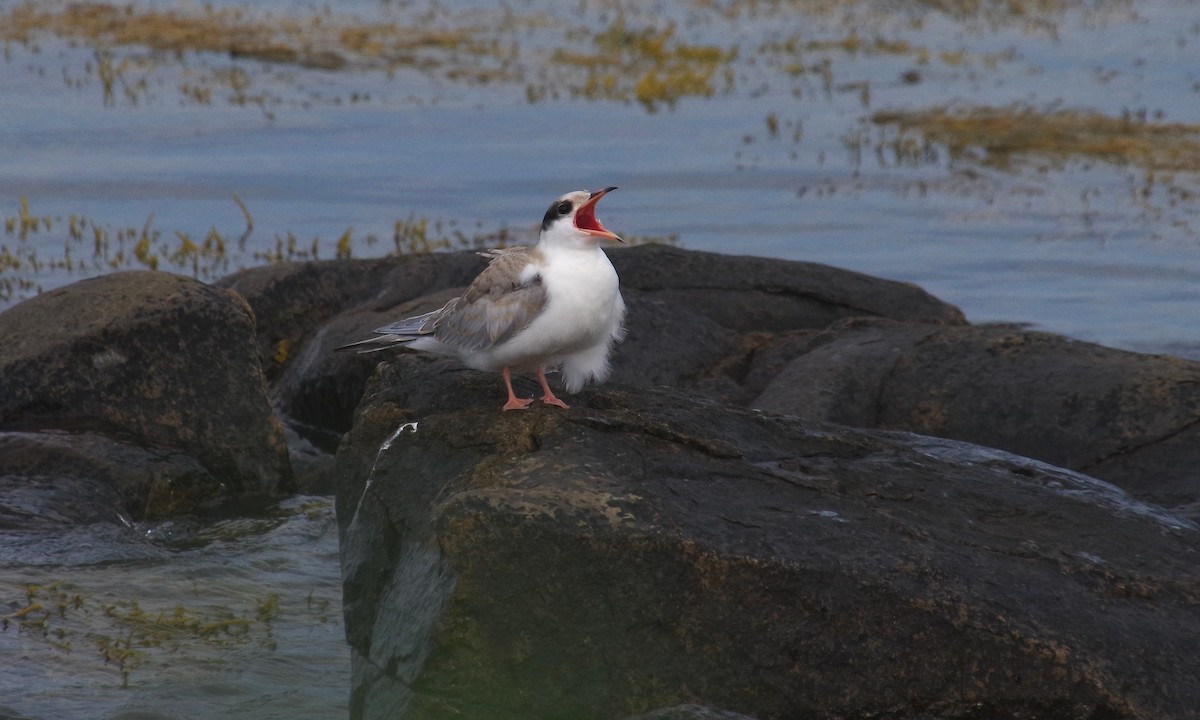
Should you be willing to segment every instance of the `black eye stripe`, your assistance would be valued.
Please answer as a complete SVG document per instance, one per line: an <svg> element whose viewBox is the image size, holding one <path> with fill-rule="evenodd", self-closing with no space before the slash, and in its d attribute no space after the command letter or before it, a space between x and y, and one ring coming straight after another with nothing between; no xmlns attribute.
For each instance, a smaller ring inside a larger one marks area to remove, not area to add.
<svg viewBox="0 0 1200 720"><path fill-rule="evenodd" d="M568 216L574 210L574 203L570 200L555 200L549 207L543 219L542 228L544 230L548 229L552 223L562 217Z"/></svg>

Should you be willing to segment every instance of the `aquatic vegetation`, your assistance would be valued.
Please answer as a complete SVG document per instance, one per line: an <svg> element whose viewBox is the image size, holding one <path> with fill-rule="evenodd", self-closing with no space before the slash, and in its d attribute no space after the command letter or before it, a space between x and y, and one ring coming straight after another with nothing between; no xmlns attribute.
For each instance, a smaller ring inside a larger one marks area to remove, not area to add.
<svg viewBox="0 0 1200 720"><path fill-rule="evenodd" d="M277 16L247 7L215 7L163 9L104 3L33 2L26 0L0 15L0 40L32 45L41 33L82 41L96 48L95 63L89 63L82 74L99 79L107 106L122 97L135 104L149 92L148 74L155 66L186 65L186 53L206 53L273 64L325 70L383 70L390 75L402 69L434 74L466 84L525 83L527 97L534 101L558 95L639 102L650 111L686 96L710 96L716 91L715 72L736 58L736 49L690 43L676 36L676 26L630 28L622 14L600 31L570 27L567 39L571 49L589 37L595 52L583 53L558 47L547 54L524 49L513 31L523 27L545 27L537 18L506 14L500 23L488 23L485 18L431 11L438 20L451 20L443 27L393 20L366 21L325 12L306 16ZM282 101L279 95L263 90L249 92L254 80L243 67L190 70L178 89L185 99L204 106L212 103L215 91L224 90L229 103L258 105L271 118L269 107ZM530 63L556 71L529 82ZM127 54L138 47L151 51L149 55ZM117 56L115 48L126 48L125 56ZM142 71L141 77L130 79L134 70Z"/></svg>
<svg viewBox="0 0 1200 720"><path fill-rule="evenodd" d="M183 77L174 83L184 101L207 106L218 100L257 107L271 120L296 78L275 69L291 67L335 71L418 72L469 85L507 84L521 89L529 103L569 97L639 104L650 113L691 97L702 98L733 91L740 73L759 61L793 76L831 71L831 57L882 54L905 55L921 65L937 60L950 64L997 62L1003 55L975 57L963 49L931 49L879 30L882 20L900 28L919 26L926 12L946 13L964 22L976 16L1055 17L1073 3L973 3L974 10L953 13L935 3L882 4L838 1L731 3L727 8L701 1L683 4L679 14L663 17L631 3L603 2L566 14L536 9L456 12L435 4L402 8L385 5L377 18L365 19L324 10L281 15L247 6L182 5L178 8L129 4L24 0L5 10L0 4L0 41L36 48L39 37L51 35L94 47L94 59L79 72L63 70L69 84L82 87L90 78L100 82L104 104L144 102L151 93L155 71L178 66ZM811 29L745 47L740 41L721 46L692 28L718 23L726 26L723 36L738 39L737 24L743 14L794 21L797 12L834 19L823 30ZM356 92L331 98L310 92L299 104L363 102L370 96ZM230 64L211 66L211 60L223 58ZM697 17L684 24L677 17Z"/></svg>
<svg viewBox="0 0 1200 720"><path fill-rule="evenodd" d="M240 238L229 240L214 226L199 243L182 231L165 234L154 226L154 214L150 214L140 228L130 226L117 228L104 226L81 214L72 214L66 217L36 216L30 211L28 198L23 195L17 215L3 217L4 238L0 240L0 302L39 292L42 286L35 279L44 276L88 276L103 272L127 269L161 269L190 274L200 279L214 279L237 268L229 248L231 243L244 255L246 241L253 227L249 212L239 198L233 198L246 217L247 225Z"/></svg>
<svg viewBox="0 0 1200 720"><path fill-rule="evenodd" d="M1120 165L1134 165L1149 171L1182 172L1198 170L1195 158L1200 157L1200 125L1156 122L1142 115L1130 114L1114 117L1087 110L1059 109L1043 111L1023 105L1005 107L935 108L917 111L884 111L873 114L870 121L881 126L893 126L900 131L894 142L926 151L929 142L944 147L952 159L970 159L986 165L1004 168L1020 161L1059 164L1070 159L1096 159Z"/></svg>
<svg viewBox="0 0 1200 720"><path fill-rule="evenodd" d="M1079 11L1085 13L1091 23L1101 23L1107 18L1118 15L1123 16L1132 12L1133 0L911 0L912 12L933 11L943 15L976 31L1001 27L1017 27L1025 31L1054 37L1065 14L1070 11Z"/></svg>
<svg viewBox="0 0 1200 720"><path fill-rule="evenodd" d="M994 196L997 191L1017 195L1051 195L1053 181L1072 173L1087 172L1119 178L1119 185L1084 187L1070 212L1079 219L1077 237L1106 239L1130 226L1142 225L1141 237L1186 240L1200 236L1200 226L1196 221L1196 202L1200 195L1200 124L1168 123L1148 112L1129 112L1116 116L1085 109L1053 108L1042 110L1021 103L1003 107L937 107L919 111L878 111L844 134L842 141L856 167L872 155L879 167L945 166L953 175L936 187L920 182L914 188L921 193L938 188L950 192ZM1096 223L1122 203L1134 219L1110 224L1102 231ZM1160 224L1168 225L1167 234L1152 228ZM1009 184L1014 177L1021 179L1016 187Z"/></svg>
<svg viewBox="0 0 1200 720"><path fill-rule="evenodd" d="M250 210L237 195L232 198L244 217L245 227L237 237L212 226L202 239L194 239L189 233L177 230L168 232L156 227L152 212L140 227L108 227L78 213L63 218L33 214L27 197L21 197L16 214L3 217L4 237L0 239L0 304L42 292L42 278L85 277L104 272L133 269L165 270L189 275L198 279L212 280L253 265L354 257L365 247L364 256L423 254L434 252L496 248L531 242L537 236L534 225L519 232L503 227L489 230L481 220L466 230L456 220L444 221L411 215L395 220L390 251L377 235L356 236L352 227L333 240L323 240L318 236L303 241L292 232L276 234L266 250L249 250L249 241L255 226ZM678 235L625 237L627 245L653 242L678 244ZM286 356L287 348L278 349Z"/></svg>
<svg viewBox="0 0 1200 720"><path fill-rule="evenodd" d="M473 231L469 233L459 229L456 222L446 222L439 220L433 222L432 227L428 218L414 216L410 214L407 218L395 220L394 226L392 254L403 255L455 250L501 248L517 244L515 236L509 229L503 227L493 231L485 231L481 222L477 222Z"/></svg>
<svg viewBox="0 0 1200 720"><path fill-rule="evenodd" d="M758 17L800 12L810 16L851 18L863 27L877 26L881 20L898 18L910 25L919 27L932 15L943 16L976 32L990 29L1014 27L1030 33L1054 35L1067 12L1076 11L1084 12L1090 22L1099 23L1112 16L1125 16L1131 12L1133 0L742 0L721 5L707 0L699 0L698 4L713 6L727 18Z"/></svg>
<svg viewBox="0 0 1200 720"><path fill-rule="evenodd" d="M154 51L176 53L189 51L226 53L233 56L328 69L340 68L346 61L334 53L301 45L297 41L308 37L310 22L266 15L256 15L244 8L219 8L209 5L202 6L199 11L167 10L102 3L65 3L23 2L12 8L6 15L2 37L28 44L38 32L51 32L62 37L74 37L102 46L142 45Z"/></svg>
<svg viewBox="0 0 1200 720"><path fill-rule="evenodd" d="M182 517L154 524L23 529L8 528L4 568L0 573L0 654L5 658L0 715L30 717L113 717L135 711L164 717L223 716L260 717L267 706L279 717L345 717L344 689L350 678L341 623L341 588L337 572L337 541L332 497L296 496L261 513L206 519Z"/></svg>
<svg viewBox="0 0 1200 720"><path fill-rule="evenodd" d="M553 95L554 83L565 84L572 95L589 99L607 99L627 102L635 100L652 113L662 105L673 106L680 98L692 96L710 97L719 89L715 79L718 69L728 67L738 55L737 47L723 48L709 44L693 44L677 38L677 25L670 23L661 28L651 26L631 28L623 14L618 14L609 25L590 37L594 52L588 53L572 49L557 48L549 56L550 65L583 72L582 80L559 74L552 77L551 87L531 85L526 90L531 102ZM733 74L726 74L723 90L732 90Z"/></svg>
<svg viewBox="0 0 1200 720"><path fill-rule="evenodd" d="M135 598L94 597L63 580L42 585L30 584L0 588L11 596L0 595L0 610L6 607L11 609L0 617L0 632L16 632L42 641L61 653L93 655L100 664L116 671L122 687L129 687L131 676L139 667L156 662L168 663L176 656L206 657L218 662L223 648L249 644L274 650L273 625L286 613L298 613L318 622L328 622L329 601L314 600L311 591L301 606L286 608L278 593L272 592L251 600L248 606L241 608L217 605L193 606L177 603L151 608Z"/></svg>
<svg viewBox="0 0 1200 720"><path fill-rule="evenodd" d="M329 71L350 70L384 70L390 74L403 67L425 72L442 72L447 78L468 82L488 82L498 79L516 79L506 68L513 52L512 45L499 41L492 26L479 25L436 30L395 22L374 22L322 12L294 16L273 14L248 7L201 5L164 9L133 4L48 2L25 1L0 11L0 42L21 44L36 51L38 38L48 34L95 47L94 62L87 63L82 72L62 71L71 86L83 86L89 77L101 84L105 105L115 104L120 97L135 105L151 93L150 75L158 68L181 67L185 77L177 86L186 101L210 106L219 91L230 104L258 106L270 120L274 118L272 107L285 103L279 91L255 87L256 81L264 78L286 86L295 82L284 75L237 64L249 60L280 67L288 66ZM189 53L228 57L233 65L213 67L189 62ZM354 92L346 101L361 102L366 96ZM321 100L315 96L309 96L304 103ZM340 96L326 102L341 103Z"/></svg>
<svg viewBox="0 0 1200 720"><path fill-rule="evenodd" d="M1012 49L999 52L977 53L962 48L939 49L900 38L890 38L880 34L865 36L856 25L850 25L844 35L818 36L806 31L793 33L785 38L763 42L758 46L756 56L765 67L770 67L797 81L816 80L824 96L829 98L835 93L859 93L863 107L870 106L870 82L866 80L837 81L836 63L844 59L885 55L907 58L919 69L938 63L947 67L994 69L1003 63L1015 62L1017 55ZM923 74L914 68L902 73L902 81L912 84L920 82ZM800 98L805 92L805 84L793 87L793 95Z"/></svg>

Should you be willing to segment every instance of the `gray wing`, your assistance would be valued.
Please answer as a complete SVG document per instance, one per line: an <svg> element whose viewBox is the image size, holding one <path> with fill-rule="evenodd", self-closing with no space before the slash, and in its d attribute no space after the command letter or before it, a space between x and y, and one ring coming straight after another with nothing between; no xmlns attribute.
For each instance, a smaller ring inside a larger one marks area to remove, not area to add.
<svg viewBox="0 0 1200 720"><path fill-rule="evenodd" d="M381 334L413 337L432 333L438 316L446 311L461 298L455 298L450 301L443 308L420 315L411 317L377 328L373 332Z"/></svg>
<svg viewBox="0 0 1200 720"><path fill-rule="evenodd" d="M456 298L441 309L395 322L378 328L373 331L378 334L373 337L334 348L335 351L355 350L359 353L368 353L404 345L432 332L436 317L460 299Z"/></svg>
<svg viewBox="0 0 1200 720"><path fill-rule="evenodd" d="M432 332L440 343L470 350L482 349L501 344L528 326L543 310L546 300L546 290L539 275L527 276L526 267L536 259L536 250L525 247L515 247L510 249L489 251L484 255L493 259L461 297L456 298L424 322L432 322Z"/></svg>
<svg viewBox="0 0 1200 720"><path fill-rule="evenodd" d="M438 310L404 319L375 329L376 337L335 348L341 350L355 349L364 353L403 345L431 335L442 345L468 350L489 348L505 341L526 327L541 313L546 301L546 294L540 276L525 273L526 268L537 257L536 250L525 246L489 251L479 253L492 259L486 269L475 279L462 296L454 298Z"/></svg>

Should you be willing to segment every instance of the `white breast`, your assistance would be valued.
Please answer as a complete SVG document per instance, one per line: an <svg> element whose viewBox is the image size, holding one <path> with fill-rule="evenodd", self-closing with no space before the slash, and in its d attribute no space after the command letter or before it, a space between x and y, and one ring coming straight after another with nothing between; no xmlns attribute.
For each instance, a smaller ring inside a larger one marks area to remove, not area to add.
<svg viewBox="0 0 1200 720"><path fill-rule="evenodd" d="M494 349L494 359L501 364L523 370L560 365L570 392L575 392L590 380L601 381L608 375L608 350L621 333L624 311L617 275L606 255L596 246L581 248L543 248L544 261L539 271L547 292L546 308L528 327L511 340Z"/></svg>

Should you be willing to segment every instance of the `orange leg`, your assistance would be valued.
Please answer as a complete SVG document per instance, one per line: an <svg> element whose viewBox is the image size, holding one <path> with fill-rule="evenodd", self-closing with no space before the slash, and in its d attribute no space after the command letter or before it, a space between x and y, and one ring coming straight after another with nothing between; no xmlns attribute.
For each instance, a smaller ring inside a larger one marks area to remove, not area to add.
<svg viewBox="0 0 1200 720"><path fill-rule="evenodd" d="M506 387L508 395L508 399L502 410L518 410L527 409L529 405L533 403L533 399L522 399L517 397L513 390L511 379L510 371L508 367L502 368L502 374Z"/></svg>
<svg viewBox="0 0 1200 720"><path fill-rule="evenodd" d="M549 386L543 369L540 366L537 370L537 376L544 394L540 399L544 403L568 410L569 406L564 402L556 397Z"/></svg>

